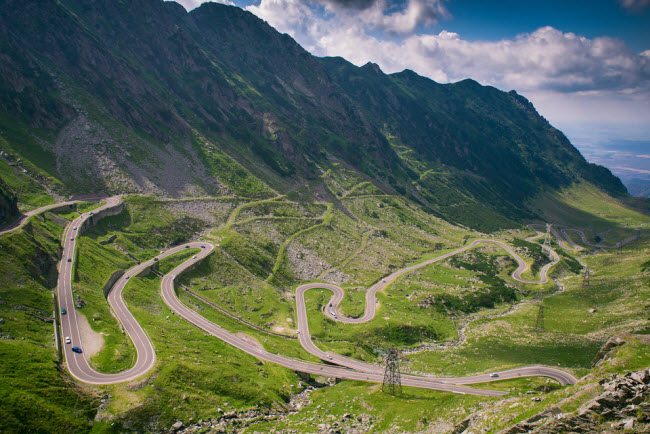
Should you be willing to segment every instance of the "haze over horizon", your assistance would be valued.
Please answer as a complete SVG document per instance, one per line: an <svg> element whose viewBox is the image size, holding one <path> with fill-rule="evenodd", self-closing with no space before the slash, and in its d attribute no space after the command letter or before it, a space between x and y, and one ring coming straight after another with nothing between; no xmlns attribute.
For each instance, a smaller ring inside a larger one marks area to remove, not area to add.
<svg viewBox="0 0 650 434"><path fill-rule="evenodd" d="M623 179L638 178L650 180L650 158L644 158L650 151L650 25L650 0L600 0L587 6L575 0L565 2L551 1L516 2L507 1L490 4L474 0L222 0L218 2L242 7L265 20L279 31L287 33L311 53L318 56L340 56L359 66L369 62L377 63L385 73L391 73L409 69L442 83L459 81L467 78L505 90L514 89L531 100L542 115L564 132L590 161L605 165ZM203 0L179 0L188 11L198 6Z"/></svg>

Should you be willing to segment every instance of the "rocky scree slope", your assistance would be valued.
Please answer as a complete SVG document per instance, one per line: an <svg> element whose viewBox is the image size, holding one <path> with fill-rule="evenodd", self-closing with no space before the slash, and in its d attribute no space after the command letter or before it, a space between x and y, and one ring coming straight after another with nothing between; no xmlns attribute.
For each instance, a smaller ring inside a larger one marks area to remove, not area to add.
<svg viewBox="0 0 650 434"><path fill-rule="evenodd" d="M607 169L587 163L561 132L549 125L523 96L480 85L470 80L443 86L409 71L388 75L372 64L359 68L341 59L313 57L288 36L279 33L265 22L238 8L208 2L188 13L179 4L157 0L135 0L128 2L77 0L23 2L8 0L0 12L0 132L11 148L53 180L61 180L70 192L143 192L174 196L230 194L269 197L317 178L325 164L333 160L343 161L388 192L405 194L451 220L477 226L467 215L467 209L478 209L498 226L511 225L513 220L531 216L524 201L540 192L586 179L613 195L626 195L625 187Z"/></svg>

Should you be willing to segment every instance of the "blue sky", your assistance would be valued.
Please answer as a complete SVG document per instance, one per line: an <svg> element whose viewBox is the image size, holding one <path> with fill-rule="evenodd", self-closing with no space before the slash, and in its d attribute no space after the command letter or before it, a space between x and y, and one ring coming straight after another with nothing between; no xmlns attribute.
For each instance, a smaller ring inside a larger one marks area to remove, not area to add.
<svg viewBox="0 0 650 434"><path fill-rule="evenodd" d="M489 2L478 0L453 0L448 3L448 8L453 18L441 21L437 27L461 34L467 40L494 40L514 37L519 34L531 32L541 27L550 26L565 32L573 32L591 38L607 35L622 39L634 51L641 52L650 48L650 8L646 7L636 11L622 7L619 2L610 0L575 1L565 0L527 1L517 0L503 0L496 2Z"/></svg>
<svg viewBox="0 0 650 434"><path fill-rule="evenodd" d="M468 40L495 40L514 37L519 34L533 31L541 27L550 26L564 31L577 33L590 38L607 35L622 39L632 49L639 53L650 48L650 2L636 1L628 2L630 7L624 7L622 2L614 0L525 0L503 0L492 2L481 0L449 0L444 3L451 16L442 19L432 27L434 31L446 30L458 33ZM243 8L260 4L259 0L236 0L228 2ZM190 8L200 3L200 0L186 0L186 6ZM431 28L418 28L416 32L429 32Z"/></svg>
<svg viewBox="0 0 650 434"><path fill-rule="evenodd" d="M634 156L650 154L650 0L503 0L495 2L476 0L219 0L244 8L265 20L281 32L288 33L310 52L318 56L341 56L359 66L371 61L378 64L387 74L408 68L444 84L467 78L505 90L515 89L533 102L540 113L564 132L590 160L606 164L622 177L632 173L650 178L650 158ZM202 0L179 0L189 10L199 5ZM635 144L632 155L627 146L630 142ZM619 150L623 160L616 160Z"/></svg>

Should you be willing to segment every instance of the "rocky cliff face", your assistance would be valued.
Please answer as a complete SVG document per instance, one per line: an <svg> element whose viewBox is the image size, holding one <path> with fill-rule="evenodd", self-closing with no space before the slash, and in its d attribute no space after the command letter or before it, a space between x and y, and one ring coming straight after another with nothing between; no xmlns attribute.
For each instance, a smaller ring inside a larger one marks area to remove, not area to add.
<svg viewBox="0 0 650 434"><path fill-rule="evenodd" d="M584 178L615 194L626 194L623 185L604 168L589 165L561 133L550 126L523 96L482 86L470 80L443 86L409 71L388 75L372 64L358 68L341 59L318 59L253 15L237 8L208 2L188 14L179 4L157 0L112 1L108 0L6 1L0 14L0 130L12 131L5 137L17 153L76 192L146 192L172 196L228 194L265 195L286 191L317 177L332 158L343 161L391 190L405 194L450 218L467 206L515 219L527 215L525 200L543 189L554 189ZM267 185L250 191L250 176ZM41 156L50 154L55 164L46 164Z"/></svg>

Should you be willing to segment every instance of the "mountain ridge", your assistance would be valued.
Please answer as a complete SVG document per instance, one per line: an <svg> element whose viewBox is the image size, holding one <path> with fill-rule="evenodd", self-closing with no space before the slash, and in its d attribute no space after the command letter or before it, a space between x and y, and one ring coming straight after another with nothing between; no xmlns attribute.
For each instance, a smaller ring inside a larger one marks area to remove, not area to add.
<svg viewBox="0 0 650 434"><path fill-rule="evenodd" d="M4 29L2 70L0 128L20 130L14 135L5 135L11 151L22 156L35 172L45 173L61 194L96 192L141 192L173 197L235 193L244 195L253 177L276 192L285 192L318 178L332 159L345 161L358 171L456 222L476 226L464 216L469 208L479 207L492 216L486 229L512 225L512 220L535 217L525 203L536 194L585 180L614 195L627 195L624 185L605 168L588 163L562 133L551 126L522 95L481 85L470 79L443 85L409 71L385 75L375 63L357 67L341 58L318 58L308 53L288 35L280 33L248 11L208 2L188 13L175 3L150 0L122 3L108 1L70 0L24 4L13 0L0 14ZM50 36L41 40L36 35L45 28Z"/></svg>

